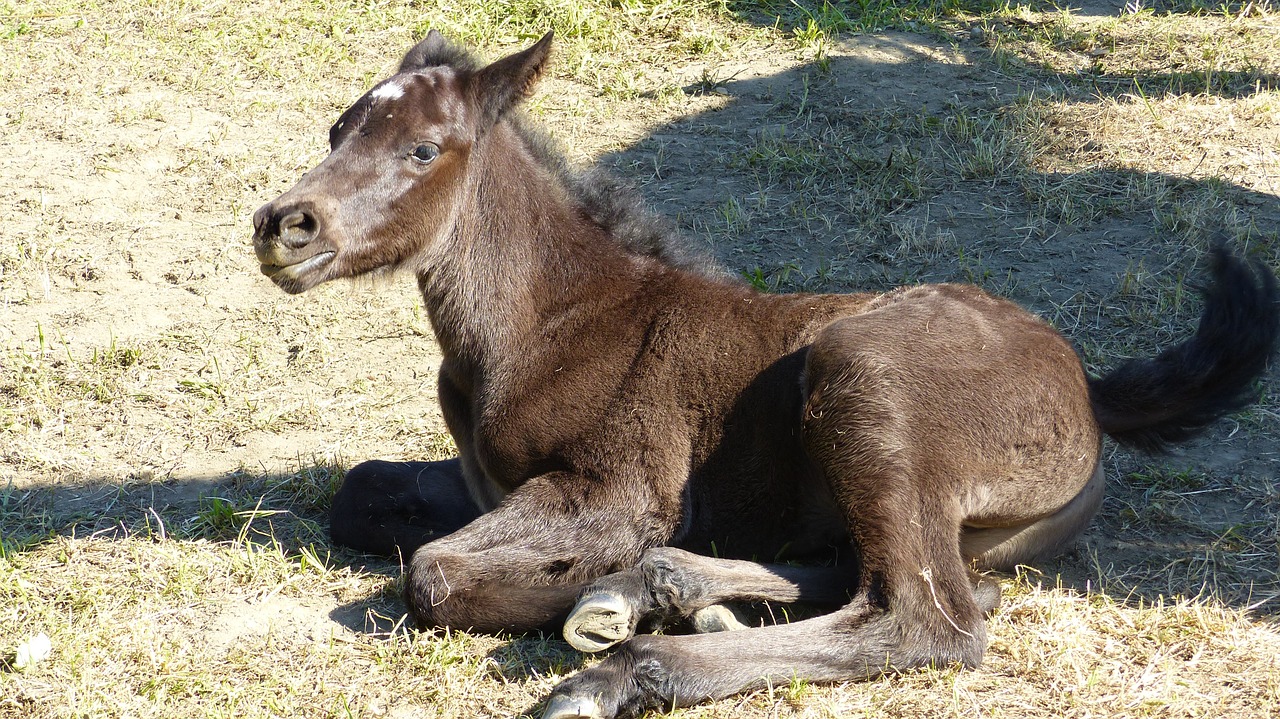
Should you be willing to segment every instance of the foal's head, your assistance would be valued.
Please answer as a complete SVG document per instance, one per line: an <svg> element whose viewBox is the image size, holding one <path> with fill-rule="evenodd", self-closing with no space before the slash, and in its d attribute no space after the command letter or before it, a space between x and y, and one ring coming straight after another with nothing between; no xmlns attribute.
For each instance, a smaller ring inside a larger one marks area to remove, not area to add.
<svg viewBox="0 0 1280 719"><path fill-rule="evenodd" d="M288 293L299 293L325 281L402 265L430 248L452 229L473 146L511 108L530 93L546 64L551 44L550 32L528 49L481 68L464 52L433 31L406 55L397 74L374 87L347 110L330 129L330 154L286 193L258 209L254 216L254 248L263 272Z"/></svg>

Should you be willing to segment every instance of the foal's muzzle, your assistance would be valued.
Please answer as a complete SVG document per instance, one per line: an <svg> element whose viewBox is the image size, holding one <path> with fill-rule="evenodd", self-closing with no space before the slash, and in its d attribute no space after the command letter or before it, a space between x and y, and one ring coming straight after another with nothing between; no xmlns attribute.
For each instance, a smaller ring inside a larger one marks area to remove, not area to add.
<svg viewBox="0 0 1280 719"><path fill-rule="evenodd" d="M255 229L253 243L261 271L287 292L296 293L303 291L325 279L320 271L332 261L336 254L336 249L320 239L323 225L316 207L308 201L298 201L281 204L276 200L260 207L254 214L253 221Z"/></svg>
<svg viewBox="0 0 1280 719"><path fill-rule="evenodd" d="M253 218L255 230L255 249L277 243L291 250L298 250L306 247L318 236L320 223L314 210L308 203L291 204L281 207L272 202L263 206L256 211Z"/></svg>

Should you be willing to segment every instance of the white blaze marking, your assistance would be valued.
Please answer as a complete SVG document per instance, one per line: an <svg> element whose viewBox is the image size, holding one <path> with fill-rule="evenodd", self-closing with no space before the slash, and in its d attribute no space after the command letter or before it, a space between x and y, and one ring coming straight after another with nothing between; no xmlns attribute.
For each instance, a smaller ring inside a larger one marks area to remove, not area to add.
<svg viewBox="0 0 1280 719"><path fill-rule="evenodd" d="M404 95L404 90L396 81L389 81L373 90L371 97L375 99L384 100L392 100L400 98Z"/></svg>

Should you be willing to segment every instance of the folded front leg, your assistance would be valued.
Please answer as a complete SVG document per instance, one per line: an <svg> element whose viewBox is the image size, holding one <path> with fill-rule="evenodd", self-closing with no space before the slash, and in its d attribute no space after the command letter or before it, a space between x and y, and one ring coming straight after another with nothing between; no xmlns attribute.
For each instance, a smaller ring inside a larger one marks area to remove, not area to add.
<svg viewBox="0 0 1280 719"><path fill-rule="evenodd" d="M522 631L559 626L584 586L603 575L635 564L646 548L665 542L678 524L679 505L640 501L633 495L616 497L607 485L566 472L554 472L529 480L492 510L451 535L420 547L406 568L405 600L420 627L442 626L481 631Z"/></svg>
<svg viewBox="0 0 1280 719"><path fill-rule="evenodd" d="M639 626L662 626L693 617L701 610L727 602L807 602L833 605L846 603L856 583L856 572L848 567L813 567L763 564L746 561L711 558L671 547L649 549L635 567L603 577L588 586L566 621L563 632L567 642L582 651L600 651L632 636Z"/></svg>

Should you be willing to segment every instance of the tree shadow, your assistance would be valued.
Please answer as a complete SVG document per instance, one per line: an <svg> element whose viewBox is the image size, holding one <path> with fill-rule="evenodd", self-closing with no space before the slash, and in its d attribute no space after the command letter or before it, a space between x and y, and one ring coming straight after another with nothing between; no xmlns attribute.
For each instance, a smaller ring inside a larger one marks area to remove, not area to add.
<svg viewBox="0 0 1280 719"><path fill-rule="evenodd" d="M771 289L834 291L890 287L910 281L1005 281L1004 293L1043 310L1048 302L1059 305L1083 289L1114 282L1116 265L1150 252L1167 253L1174 248L1160 236L1210 233L1224 228L1237 229L1273 259L1280 208L1274 196L1220 182L1105 165L1071 173L1019 168L1034 150L1024 132L1054 119L1036 115L1026 103L1055 78L1010 77L986 57L899 32L848 38L819 66L810 62L776 74L759 73L749 62L723 69L734 77L713 88L723 105L653 129L645 139L602 160L637 183L661 213L678 218L686 235L709 249L725 265L746 274L758 266ZM1068 251L1089 253L1097 264L1078 262L1069 274L1057 274L1041 257ZM959 257L961 249L975 246L985 254ZM1205 204L1195 216L1179 205ZM908 254L916 262L910 267L900 261Z"/></svg>

